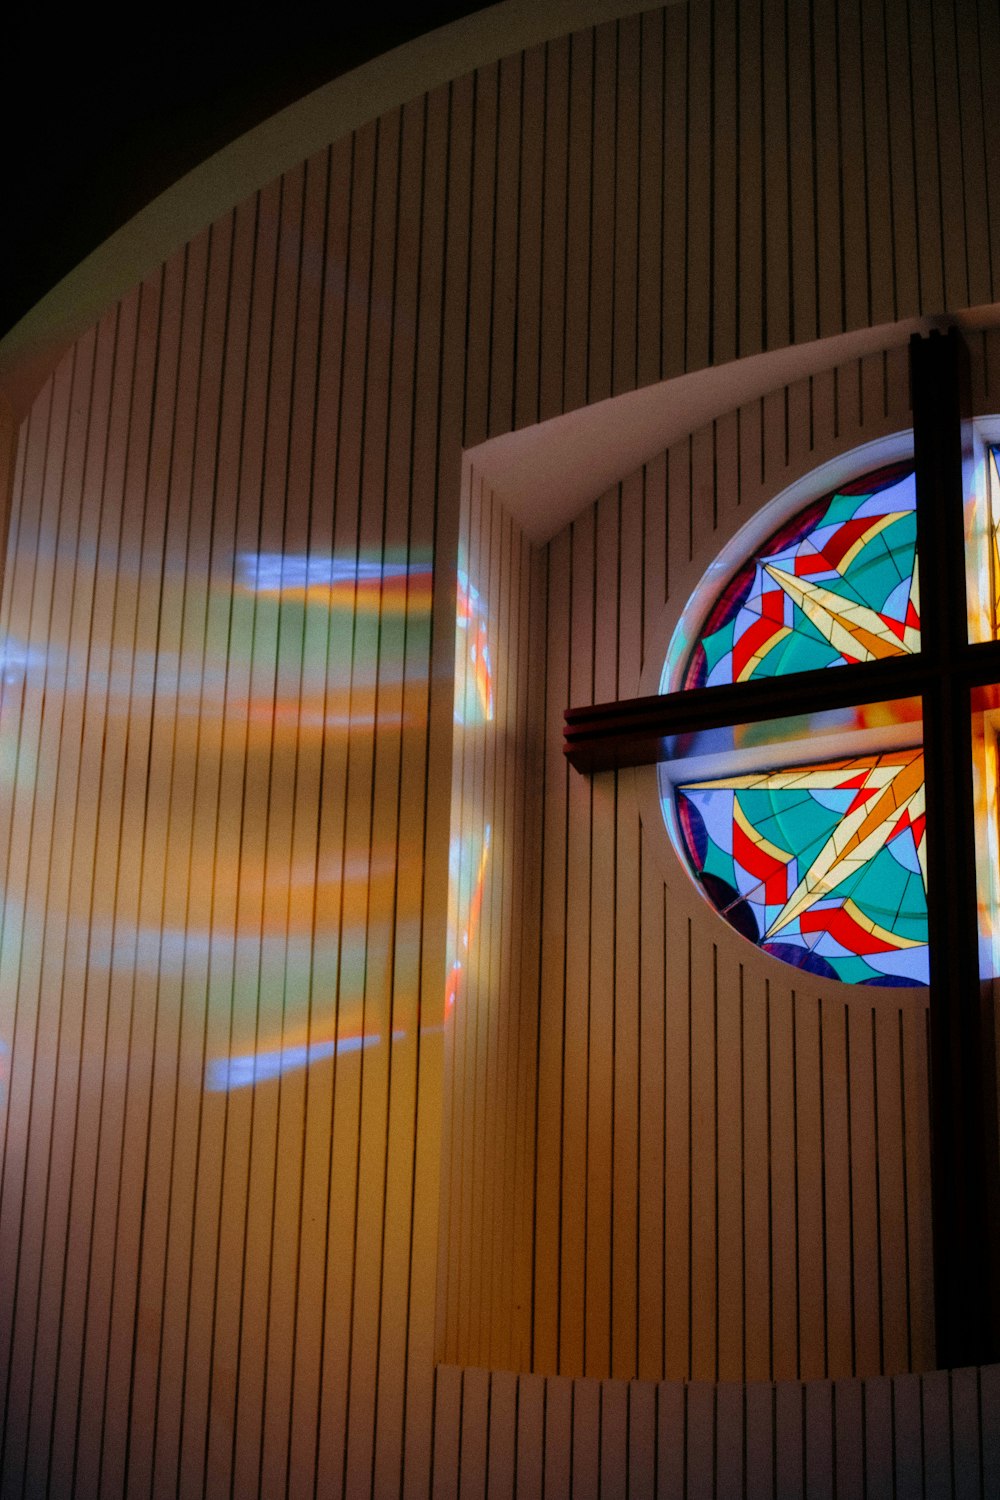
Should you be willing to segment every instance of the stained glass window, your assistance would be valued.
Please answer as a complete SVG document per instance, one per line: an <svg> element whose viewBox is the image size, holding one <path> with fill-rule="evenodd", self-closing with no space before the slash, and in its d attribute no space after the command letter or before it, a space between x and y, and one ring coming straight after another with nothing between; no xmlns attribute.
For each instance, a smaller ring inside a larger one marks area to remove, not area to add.
<svg viewBox="0 0 1000 1500"><path fill-rule="evenodd" d="M887 466L843 486L800 511L780 528L740 567L711 608L688 664L683 686L691 688L785 674L919 651L919 603L916 566L915 487L912 460Z"/></svg>
<svg viewBox="0 0 1000 1500"><path fill-rule="evenodd" d="M928 973L923 762L918 723L903 724L897 711L889 744L866 726L852 748L875 752L811 760L801 740L774 745L778 766L741 764L741 735L733 733L723 776L715 764L702 776L686 774L683 759L664 771L663 795L672 805L668 819L701 891L739 933L773 956L824 978L883 986L927 984ZM737 568L711 604L680 674L682 686L692 688L812 670L920 651L920 628L916 557L915 485L912 459L870 471L805 506L771 532Z"/></svg>
<svg viewBox="0 0 1000 1500"><path fill-rule="evenodd" d="M738 931L772 955L827 978L880 985L927 984L927 918L924 871L924 788L922 751L904 751L681 784L676 789L679 820L688 859L706 895Z"/></svg>
<svg viewBox="0 0 1000 1500"><path fill-rule="evenodd" d="M996 444L988 447L988 461L989 470L987 482L989 499L988 512L990 568L991 572L991 597L993 615L992 624L992 634L994 639L1000 638L1000 466L1000 450Z"/></svg>

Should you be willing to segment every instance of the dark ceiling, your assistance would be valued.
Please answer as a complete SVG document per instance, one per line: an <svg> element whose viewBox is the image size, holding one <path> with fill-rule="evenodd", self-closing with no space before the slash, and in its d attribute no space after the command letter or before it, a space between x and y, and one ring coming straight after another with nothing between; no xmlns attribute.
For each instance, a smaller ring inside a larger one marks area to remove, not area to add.
<svg viewBox="0 0 1000 1500"><path fill-rule="evenodd" d="M45 19L4 20L4 87L0 97L3 211L0 238L0 334L5 332L66 273L153 198L210 154L306 93L395 46L485 6L466 3L432 3L397 13L381 6L368 17L360 6L349 21L331 7L274 7L257 16L249 7L224 19L207 9L196 19L164 11L131 12L143 20L128 36L92 9L86 23L64 21L45 6L37 8Z"/></svg>

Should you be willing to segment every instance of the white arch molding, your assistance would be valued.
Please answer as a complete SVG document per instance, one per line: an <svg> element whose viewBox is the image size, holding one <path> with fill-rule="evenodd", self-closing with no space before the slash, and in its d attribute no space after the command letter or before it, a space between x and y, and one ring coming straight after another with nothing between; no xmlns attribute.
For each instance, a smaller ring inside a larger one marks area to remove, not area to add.
<svg viewBox="0 0 1000 1500"><path fill-rule="evenodd" d="M373 119L479 67L576 30L650 10L650 0L505 0L422 35L340 76L282 110L221 149L166 190L104 242L63 279L0 340L0 391L22 417L61 352L111 305L212 222L303 160ZM707 4L709 0L659 0L659 6Z"/></svg>

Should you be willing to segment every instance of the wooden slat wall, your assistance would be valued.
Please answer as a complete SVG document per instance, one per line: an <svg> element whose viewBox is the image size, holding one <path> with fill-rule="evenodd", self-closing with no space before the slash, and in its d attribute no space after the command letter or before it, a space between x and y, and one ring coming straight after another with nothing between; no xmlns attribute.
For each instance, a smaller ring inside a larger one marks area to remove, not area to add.
<svg viewBox="0 0 1000 1500"><path fill-rule="evenodd" d="M0 729L2 1139L0 1194L0 1488L33 1494L393 1492L429 1483L437 1254L455 579L462 445L699 365L854 326L993 298L1000 270L1000 24L993 6L815 0L807 26L795 7L718 0L630 17L502 61L388 115L272 185L188 246L77 343L39 395L19 441L2 608L5 654ZM851 1112L818 1125L861 1135L876 1109L865 1024L744 976L740 1049L734 1048L738 964L690 941L692 984L718 1008L718 1050L663 993L683 990L687 919L654 890L624 784L564 787L552 747L543 819L546 892L537 1138L517 1145L535 1193L531 1339L538 1368L666 1373L804 1369L805 1335L784 1291L815 1274L815 1259L789 1255L788 1216L814 1227L815 1101L794 1092L798 1060L824 1043L824 1077L852 1068ZM684 465L703 473L703 437L660 478L649 468L642 528L671 527L670 554L647 548L640 599L622 562L643 542L622 488L550 549L548 704L634 687L626 668L685 547ZM745 1151L775 1149L772 1200L750 1193L734 1218L731 1080L770 1068L772 1117L746 1105ZM343 562L346 572L254 589L237 558L263 552ZM858 1279L852 1329L830 1315L826 1361L877 1367ZM857 1171L826 1190L855 1196L849 1258L868 1266L875 1233L871 1186ZM232 1055L284 1070L247 1088L205 1070ZM715 1280L714 1239L729 1258L754 1243L744 1281ZM846 386L817 404L849 434L859 394ZM919 1042L903 1026L903 1089L919 1091ZM716 434L719 463L756 441L745 425ZM876 1043L898 1063L898 1019L876 1014ZM880 1142L892 1139L893 1085L879 1081ZM746 1302L746 1351L722 1336ZM900 1367L898 1351L884 1317L880 1364ZM913 1360L928 1327L919 1297L913 1306ZM920 1288L922 1247L911 1245L910 1287ZM828 1254L827 1288L847 1261ZM901 1166L878 1189L899 1192Z"/></svg>
<svg viewBox="0 0 1000 1500"><path fill-rule="evenodd" d="M525 1369L530 1359L531 1256L540 861L537 828L541 813L540 730L544 680L537 665L544 652L544 555L532 549L489 488L470 465L464 483L459 551L460 583L468 599L468 620L457 630L449 954L451 974L445 1037L444 1137L437 1351L449 1363L473 1349L483 1364ZM492 706L490 717L476 690L473 650L482 622L488 641Z"/></svg>
<svg viewBox="0 0 1000 1500"><path fill-rule="evenodd" d="M418 1494L429 1479L457 519L435 496L458 482L461 383L440 384L447 97L386 119L283 179L191 245L103 320L64 360L30 415L21 441L5 594L1 828L5 901L0 956L3 1049L0 1340L3 1495L297 1495L394 1488L406 1460Z"/></svg>
<svg viewBox="0 0 1000 1500"><path fill-rule="evenodd" d="M990 0L878 0L817 0L789 6L776 0L698 0L607 23L477 71L472 98L470 287L466 445L662 378L773 348L917 315L982 305L1000 296L1000 20Z"/></svg>
<svg viewBox="0 0 1000 1500"><path fill-rule="evenodd" d="M928 1496L980 1497L1000 1493L1000 1366L897 1377L740 1385L551 1377L440 1366L436 1380L433 1500L471 1495L534 1500L546 1495L674 1500L800 1500L804 1496L835 1500L864 1495L920 1500Z"/></svg>

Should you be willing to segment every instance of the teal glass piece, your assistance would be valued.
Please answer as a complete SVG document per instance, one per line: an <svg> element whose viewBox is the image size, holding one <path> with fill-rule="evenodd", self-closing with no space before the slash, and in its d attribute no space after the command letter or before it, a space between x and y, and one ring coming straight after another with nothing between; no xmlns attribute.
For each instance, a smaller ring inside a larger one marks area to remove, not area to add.
<svg viewBox="0 0 1000 1500"><path fill-rule="evenodd" d="M676 788L678 819L687 859L706 896L740 933L765 951L821 977L877 985L922 985L927 983L927 919L924 860L924 793L922 752L917 749L682 784Z"/></svg>
<svg viewBox="0 0 1000 1500"><path fill-rule="evenodd" d="M916 557L915 487L912 461L904 461L871 472L810 504L775 531L735 574L710 610L688 663L683 686L698 687L794 673L919 651L920 625L915 569Z"/></svg>

